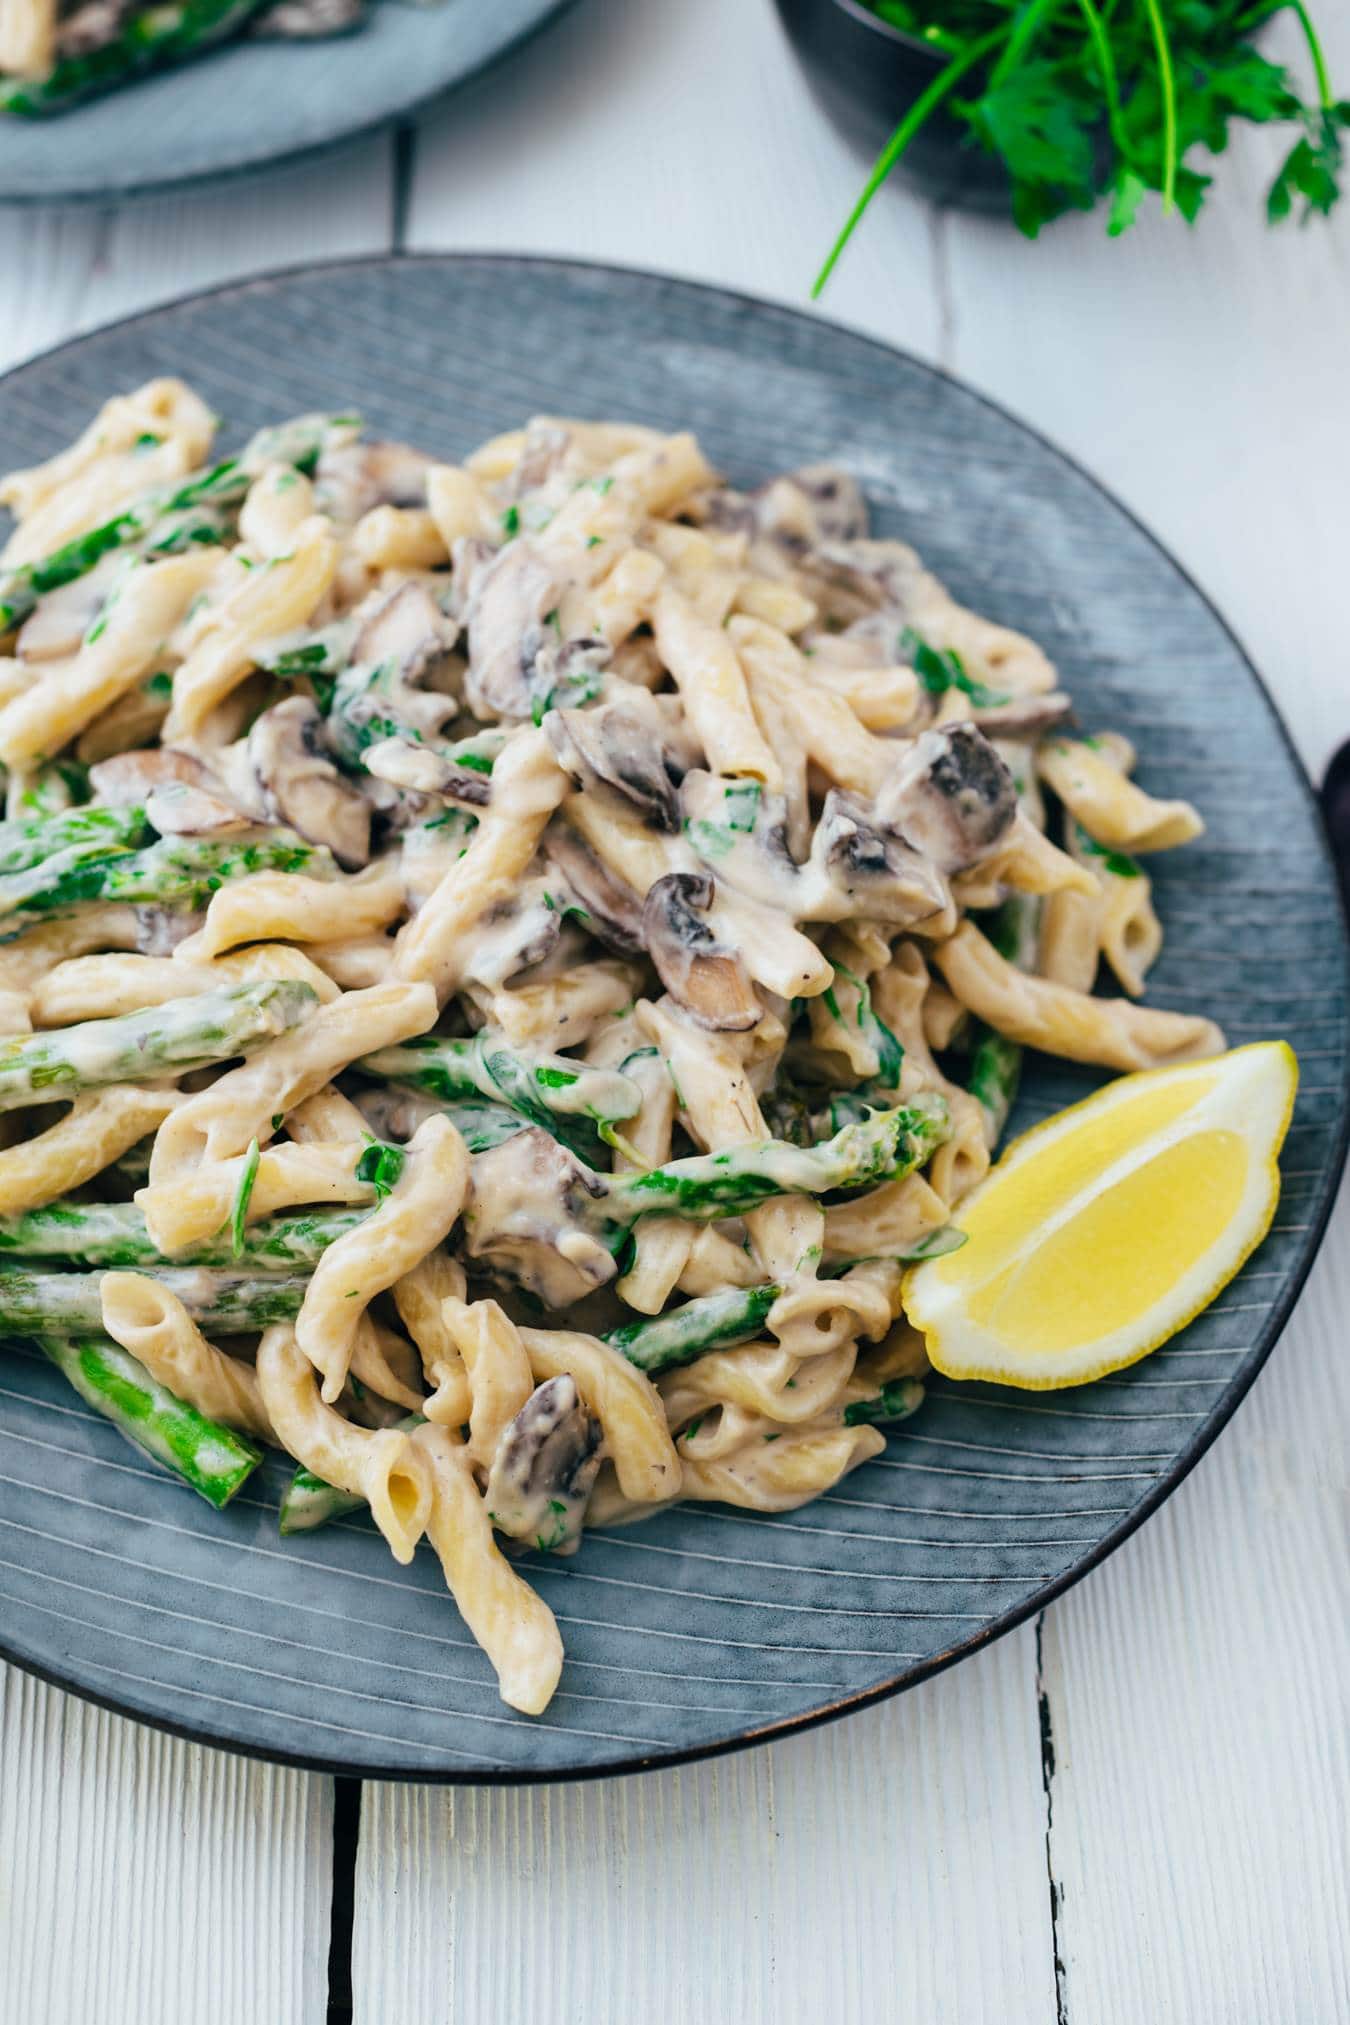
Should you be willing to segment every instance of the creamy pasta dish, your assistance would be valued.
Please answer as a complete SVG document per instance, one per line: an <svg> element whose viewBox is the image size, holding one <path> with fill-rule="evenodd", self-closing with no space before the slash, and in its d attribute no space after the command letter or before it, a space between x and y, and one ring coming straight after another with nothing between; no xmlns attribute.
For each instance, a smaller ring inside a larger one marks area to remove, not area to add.
<svg viewBox="0 0 1350 2025"><path fill-rule="evenodd" d="M227 40L242 36L303 41L350 32L363 25L368 0L0 0L0 112L26 117L43 117L123 84L150 69L181 62Z"/></svg>
<svg viewBox="0 0 1350 2025"><path fill-rule="evenodd" d="M809 467L740 493L710 466L692 435L541 417L452 465L363 433L354 415L301 415L213 462L214 417L184 384L161 379L108 402L69 450L0 484L15 526L0 562L0 745L8 796L0 837L0 1333L38 1344L88 1402L219 1507L274 1447L297 1465L280 1510L288 1534L366 1507L401 1563L425 1534L509 1704L541 1712L563 1665L554 1617L516 1567L517 1550L569 1554L586 1527L634 1519L686 1498L781 1512L829 1491L921 1403L924 1352L902 1309L905 1264L960 1244L959 1204L990 1166L1026 1047L1121 1070L1177 1063L1223 1047L1212 1022L1138 1003L1162 936L1138 856L1196 836L1196 812L1137 787L1125 739L1077 732L1051 663L1031 640L963 607L900 541L870 539L860 490L842 469ZM1121 992L1093 995L1103 965Z"/></svg>

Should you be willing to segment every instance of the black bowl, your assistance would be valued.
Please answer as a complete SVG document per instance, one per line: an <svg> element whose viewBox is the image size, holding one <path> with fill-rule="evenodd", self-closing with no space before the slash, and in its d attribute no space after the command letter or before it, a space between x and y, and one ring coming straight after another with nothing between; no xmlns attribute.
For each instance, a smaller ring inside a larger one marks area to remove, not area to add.
<svg viewBox="0 0 1350 2025"><path fill-rule="evenodd" d="M876 156L912 104L938 77L947 60L924 42L883 22L858 0L777 0L779 12L814 94L837 125L870 159ZM934 201L956 207L1011 217L1011 183L1002 161L976 146L965 127L941 106L928 118L901 158L897 169Z"/></svg>

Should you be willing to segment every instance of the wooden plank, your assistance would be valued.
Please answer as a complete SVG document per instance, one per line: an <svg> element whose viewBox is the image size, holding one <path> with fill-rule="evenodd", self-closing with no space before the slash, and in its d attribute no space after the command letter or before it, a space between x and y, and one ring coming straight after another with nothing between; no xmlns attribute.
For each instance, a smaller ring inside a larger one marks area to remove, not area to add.
<svg viewBox="0 0 1350 2025"><path fill-rule="evenodd" d="M95 1710L13 1670L0 1673L0 2025L62 2025L83 2016L105 2025L160 2025L191 2016L205 2025L236 2025L245 2016L317 2025L326 2013L331 1869L331 1783L190 1746ZM81 330L176 295L261 268L387 248L392 230L391 145L384 139L365 144L337 161L200 195L162 199L114 212L0 213L0 252L7 276L0 368Z"/></svg>
<svg viewBox="0 0 1350 2025"><path fill-rule="evenodd" d="M1042 1677L1053 1753L1051 1859L1058 1892L1057 1934L1070 2017L1121 2025L1172 2017L1203 2025L1258 2018L1271 2025L1350 2017L1350 1966L1345 1915L1350 1896L1345 1825L1350 1808L1346 1682L1350 1677L1344 1501L1350 1373L1341 1347L1350 1292L1350 1191L1346 1192L1299 1311L1235 1422L1165 1509L1104 1568L1047 1613Z"/></svg>
<svg viewBox="0 0 1350 2025"><path fill-rule="evenodd" d="M0 371L75 333L187 292L268 268L386 249L392 240L392 144L384 137L363 144L340 158L261 179L227 183L214 190L189 196L157 198L109 212L88 208L56 211L0 210L0 257L6 276L6 311L0 326Z"/></svg>
<svg viewBox="0 0 1350 2025"><path fill-rule="evenodd" d="M603 1784L470 1791L368 1786L358 1866L354 1994L358 2020L530 2020L532 2025L587 2025L592 2018L659 2016L669 2025L736 2019L739 2025L806 2025L961 2019L964 2025L1043 2025L1055 2015L1031 1630L1026 1630L910 1695L802 1738L700 1766Z"/></svg>
<svg viewBox="0 0 1350 2025"><path fill-rule="evenodd" d="M1350 1294L1350 1202L1343 1202L1307 1294L1252 1397L1183 1490L1113 1560L1046 1614L1041 1679L1053 1766L1050 1846L1065 2015L1120 2025L1142 2018L1298 2020L1346 2015L1350 1994L1345 1938L1347 1769L1343 1511L1347 1379L1338 1323ZM1326 226L1271 232L1263 222L1264 190L1288 136L1245 135L1222 168L1222 183L1194 234L1154 216L1121 243L1107 243L1096 219L1071 220L1032 246L992 223L949 217L940 226L958 370L1039 425L1116 488L1200 578L1253 651L1306 758L1317 770L1350 728L1350 692L1343 671L1340 575L1347 525L1342 481L1350 450L1341 332L1350 313L1350 209ZM1321 9L1337 68L1350 67L1350 18Z"/></svg>
<svg viewBox="0 0 1350 2025"><path fill-rule="evenodd" d="M540 252L652 267L794 302L802 300L866 173L866 161L819 113L784 36L772 0L683 0L676 6L633 6L630 0L588 0L513 61L459 95L422 123L408 221L408 245ZM897 183L878 198L871 233L861 240L830 293L830 313L931 357L942 347L941 301L931 284L929 209Z"/></svg>
<svg viewBox="0 0 1350 2025"><path fill-rule="evenodd" d="M747 2025L935 2017L1044 2021L1054 1997L1031 1631L902 1701L764 1752L609 1785L462 1794L405 1788L367 1788L358 1871L354 1971L357 2017L526 2018L550 2025L659 2007L671 2023L735 2016ZM423 123L408 219L408 244L534 250L657 267L800 301L864 173L861 159L817 114L768 0L688 0L680 8L632 8L620 0L590 0L518 60ZM927 209L898 185L880 199L877 235L860 246L832 293L831 312L935 357L946 341ZM998 1900L999 1920L971 1920L970 1907Z"/></svg>
<svg viewBox="0 0 1350 2025"><path fill-rule="evenodd" d="M51 1690L17 1669L0 1669L0 2025L64 2025L81 2018L107 2025L237 2024L245 2018L319 2025L326 2013L331 1859L331 1782L189 1745Z"/></svg>

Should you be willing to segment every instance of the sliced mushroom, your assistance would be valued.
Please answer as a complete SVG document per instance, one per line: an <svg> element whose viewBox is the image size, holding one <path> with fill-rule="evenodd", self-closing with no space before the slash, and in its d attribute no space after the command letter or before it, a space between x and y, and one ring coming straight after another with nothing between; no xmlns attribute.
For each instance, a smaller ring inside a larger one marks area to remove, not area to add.
<svg viewBox="0 0 1350 2025"><path fill-rule="evenodd" d="M758 527L757 506L754 499L729 487L719 486L692 497L681 510L681 516L700 526L709 527L721 532L753 534Z"/></svg>
<svg viewBox="0 0 1350 2025"><path fill-rule="evenodd" d="M636 807L649 825L669 835L679 832L679 801L671 774L668 750L654 727L626 703L614 703L593 711L562 709L550 711L543 723L561 765L581 788L606 786Z"/></svg>
<svg viewBox="0 0 1350 2025"><path fill-rule="evenodd" d="M248 797L239 795L191 753L171 747L125 752L96 763L89 772L96 799L108 806L144 806L149 823L162 835L227 835L246 830L265 818L266 810Z"/></svg>
<svg viewBox="0 0 1350 2025"><path fill-rule="evenodd" d="M896 835L882 828L872 810L856 798L834 789L827 796L812 844L812 867L826 875L845 912L878 922L904 926L927 920L951 907L950 893L940 869ZM838 918L817 914L813 918Z"/></svg>
<svg viewBox="0 0 1350 2025"><path fill-rule="evenodd" d="M376 1137L383 1142L406 1143L427 1118L445 1114L445 1104L432 1097L391 1085L362 1089L353 1099Z"/></svg>
<svg viewBox="0 0 1350 2025"><path fill-rule="evenodd" d="M296 694L266 711L254 723L247 740L248 757L270 814L311 842L327 845L342 865L351 869L367 864L370 854L371 806L357 788L343 777L322 750L323 720L313 700Z"/></svg>
<svg viewBox="0 0 1350 2025"><path fill-rule="evenodd" d="M319 459L315 480L317 504L342 524L351 524L379 505L409 507L426 505L426 473L436 460L399 442L379 440L370 442L347 442L326 448Z"/></svg>
<svg viewBox="0 0 1350 2025"><path fill-rule="evenodd" d="M613 1252L600 1238L611 1234L599 1206L607 1192L605 1182L542 1128L532 1127L473 1158L470 1196L463 1224L465 1252L485 1268L526 1288L552 1309L564 1309L616 1276Z"/></svg>
<svg viewBox="0 0 1350 2025"><path fill-rule="evenodd" d="M576 1549L586 1505L602 1460L603 1428L584 1405L573 1378L565 1373L546 1380L534 1390L500 1437L488 1474L485 1498L491 1518L501 1532L530 1543L543 1552L567 1553Z"/></svg>
<svg viewBox="0 0 1350 2025"><path fill-rule="evenodd" d="M606 640L592 636L561 639L552 625L545 625L525 646L533 716L555 707L567 707L589 701L599 693L603 674L613 660L613 650Z"/></svg>
<svg viewBox="0 0 1350 2025"><path fill-rule="evenodd" d="M424 584L407 580L389 595L380 599L357 633L352 646L352 662L358 665L381 664L391 666L406 683L413 684L453 648L458 633L453 621L446 617Z"/></svg>
<svg viewBox="0 0 1350 2025"><path fill-rule="evenodd" d="M755 493L757 533L793 555L816 549L824 543L855 540L866 535L868 518L865 501L855 479L839 467L823 464L802 468L774 479Z"/></svg>
<svg viewBox="0 0 1350 2025"><path fill-rule="evenodd" d="M701 918L712 904L715 887L710 873L672 873L654 882L643 907L643 933L649 955L667 991L701 1025L714 1030L745 1031L759 1024L764 1009L738 954L719 942L707 922Z"/></svg>
<svg viewBox="0 0 1350 2025"><path fill-rule="evenodd" d="M545 836L545 853L585 912L587 929L605 946L621 956L638 955L644 948L642 898L612 872L576 832L556 819Z"/></svg>
<svg viewBox="0 0 1350 2025"><path fill-rule="evenodd" d="M464 967L464 980L497 990L518 973L543 961L557 947L564 920L544 878L526 881L507 899L489 911L474 928L472 950Z"/></svg>
<svg viewBox="0 0 1350 2025"><path fill-rule="evenodd" d="M571 440L570 432L558 423L537 417L528 424L520 458L511 476L508 489L511 501L517 501L530 492L544 485L565 457Z"/></svg>
<svg viewBox="0 0 1350 2025"><path fill-rule="evenodd" d="M255 827L255 819L240 809L223 791L183 782L169 782L152 790L145 802L146 818L162 836L219 836L235 834Z"/></svg>
<svg viewBox="0 0 1350 2025"><path fill-rule="evenodd" d="M465 692L471 705L480 715L524 719L532 716L535 693L531 681L535 662L545 643L545 617L557 606L561 592L551 567L527 539L521 538L492 554L469 573L465 613L470 658Z"/></svg>
<svg viewBox="0 0 1350 2025"><path fill-rule="evenodd" d="M906 748L882 784L876 797L877 817L884 829L898 836L947 874L965 871L996 848L1010 829L1017 811L1017 794L1011 773L986 736L972 723L960 723L924 732Z"/></svg>
<svg viewBox="0 0 1350 2025"><path fill-rule="evenodd" d="M971 720L990 738L1037 738L1073 718L1073 700L1064 692L1054 691L1049 693L1014 696L1005 703L973 709Z"/></svg>
<svg viewBox="0 0 1350 2025"><path fill-rule="evenodd" d="M204 918L202 913L155 904L147 904L134 908L135 931L134 944L137 953L153 956L167 956L202 925Z"/></svg>
<svg viewBox="0 0 1350 2025"><path fill-rule="evenodd" d="M66 14L59 24L55 45L58 58L77 60L99 52L109 46L121 31L125 19L132 10L132 0L86 0L86 4Z"/></svg>
<svg viewBox="0 0 1350 2025"><path fill-rule="evenodd" d="M365 0L276 0L250 20L247 33L254 38L311 39L343 34L360 26L365 16Z"/></svg>
<svg viewBox="0 0 1350 2025"><path fill-rule="evenodd" d="M218 789L219 783L207 767L193 755L173 747L164 747L120 753L94 764L90 770L90 783L96 800L109 807L141 806L156 789L178 784L208 789Z"/></svg>
<svg viewBox="0 0 1350 2025"><path fill-rule="evenodd" d="M900 542L861 539L850 541L825 541L801 562L809 591L832 624L852 624L878 612L886 614L885 634L891 638L892 659L903 625L914 622L927 594L937 590L948 605L951 601L924 569L916 553Z"/></svg>

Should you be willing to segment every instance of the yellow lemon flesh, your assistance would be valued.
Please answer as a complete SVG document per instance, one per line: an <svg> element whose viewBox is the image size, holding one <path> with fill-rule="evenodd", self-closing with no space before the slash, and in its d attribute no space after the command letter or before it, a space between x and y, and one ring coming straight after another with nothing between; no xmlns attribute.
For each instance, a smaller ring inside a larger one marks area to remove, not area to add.
<svg viewBox="0 0 1350 2025"><path fill-rule="evenodd" d="M1225 1287L1268 1230L1279 1195L1278 1154L1292 1113L1299 1070L1287 1044L1267 1041L1193 1064L1127 1076L1019 1138L961 1208L958 1221L968 1240L961 1249L912 1267L904 1286L905 1315L923 1333L932 1365L948 1376L1043 1390L1080 1384L1136 1361L1173 1335Z"/></svg>

